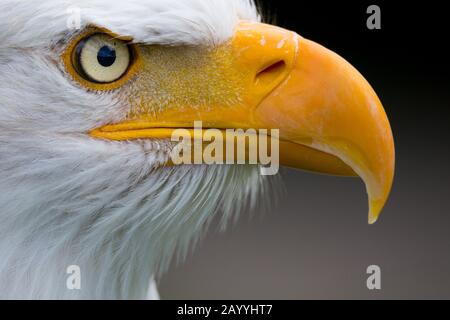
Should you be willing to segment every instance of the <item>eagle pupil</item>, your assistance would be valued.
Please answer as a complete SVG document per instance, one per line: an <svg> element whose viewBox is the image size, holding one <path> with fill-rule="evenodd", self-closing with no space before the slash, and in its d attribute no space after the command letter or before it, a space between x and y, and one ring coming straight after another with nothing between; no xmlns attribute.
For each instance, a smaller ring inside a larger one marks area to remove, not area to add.
<svg viewBox="0 0 450 320"><path fill-rule="evenodd" d="M97 59L100 65L104 67L108 67L114 64L114 63L116 59L116 51L112 48L106 45L99 49L97 56Z"/></svg>

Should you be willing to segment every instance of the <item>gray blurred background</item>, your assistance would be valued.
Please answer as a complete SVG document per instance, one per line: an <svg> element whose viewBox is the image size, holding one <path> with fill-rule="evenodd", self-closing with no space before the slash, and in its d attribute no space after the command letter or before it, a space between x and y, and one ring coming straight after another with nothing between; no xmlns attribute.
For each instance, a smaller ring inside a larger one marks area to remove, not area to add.
<svg viewBox="0 0 450 320"><path fill-rule="evenodd" d="M410 299L417 298L450 299L450 219L449 124L450 92L448 52L445 48L446 36L445 12L438 1L428 1L426 6L413 6L405 1L391 2L377 1L382 11L382 30L369 31L366 27L368 0L355 3L304 2L296 9L288 2L264 1L264 7L278 23L324 45L343 56L362 72L379 94L389 116L396 141L397 163L395 182L391 196L379 221L373 226L367 225L367 200L363 184L360 180L320 176L287 169L282 170L285 191L278 206L264 213L255 212L242 216L237 225L220 234L214 225L205 239L182 265L173 264L170 270L160 281L159 289L163 299L367 299L390 298ZM381 266L382 290L370 292L366 286L366 268L373 264Z"/></svg>

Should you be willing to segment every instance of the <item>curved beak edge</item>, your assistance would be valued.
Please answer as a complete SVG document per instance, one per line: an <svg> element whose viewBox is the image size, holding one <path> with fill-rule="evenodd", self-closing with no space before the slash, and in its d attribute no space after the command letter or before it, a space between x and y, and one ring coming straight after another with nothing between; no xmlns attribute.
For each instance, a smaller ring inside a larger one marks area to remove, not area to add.
<svg viewBox="0 0 450 320"><path fill-rule="evenodd" d="M389 121L381 102L372 88L360 73L341 57L318 44L298 36L298 50L295 62L286 80L261 102L256 112L257 117L264 127L280 128L280 138L307 146L334 156L342 161L356 173L365 182L369 203L369 224L375 223L388 198L393 181L395 162L395 154L393 137Z"/></svg>

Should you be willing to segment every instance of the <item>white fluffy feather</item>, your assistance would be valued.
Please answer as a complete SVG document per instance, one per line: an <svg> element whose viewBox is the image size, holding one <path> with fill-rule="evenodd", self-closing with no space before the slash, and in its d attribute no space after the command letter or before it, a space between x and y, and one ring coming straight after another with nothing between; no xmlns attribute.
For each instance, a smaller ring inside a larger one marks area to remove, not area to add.
<svg viewBox="0 0 450 320"><path fill-rule="evenodd" d="M142 0L122 1L100 0L64 0L24 1L0 0L0 289L0 298L79 298L112 299L145 298L151 276L165 269L176 250L181 259L220 207L225 210L224 221L244 203L254 203L263 181L256 167L246 166L206 166L157 169L158 164L166 160L171 146L165 141L108 142L91 139L84 133L100 125L124 119L128 106L116 94L88 92L72 82L61 68L58 49L74 32L67 28L68 7L80 7L82 25L97 24L123 35L132 35L137 42L175 45L182 44L218 44L230 38L239 19L259 20L257 12L251 0ZM66 285L66 268L70 265L80 265L82 274L81 290L67 290Z"/></svg>

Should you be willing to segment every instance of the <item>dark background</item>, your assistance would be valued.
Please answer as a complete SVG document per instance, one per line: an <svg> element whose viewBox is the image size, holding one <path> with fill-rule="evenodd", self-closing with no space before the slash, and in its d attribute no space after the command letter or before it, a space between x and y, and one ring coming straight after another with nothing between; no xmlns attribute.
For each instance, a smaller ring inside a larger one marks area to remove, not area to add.
<svg viewBox="0 0 450 320"><path fill-rule="evenodd" d="M393 191L379 222L373 226L367 225L367 202L363 184L359 180L328 177L286 169L282 171L285 188L280 204L266 213L256 212L242 217L237 225L223 234L212 228L205 239L185 263L173 266L160 282L161 298L204 299L316 299L439 298L450 299L450 189L449 120L450 96L449 29L450 11L446 10L443 1L305 1L261 1L265 12L269 12L278 25L296 31L303 36L320 43L341 55L353 64L374 87L384 105L390 119L396 142L397 164ZM373 264L380 265L382 273L382 291L369 291L366 287L366 267ZM366 8L374 3L381 7L382 30L368 30Z"/></svg>

